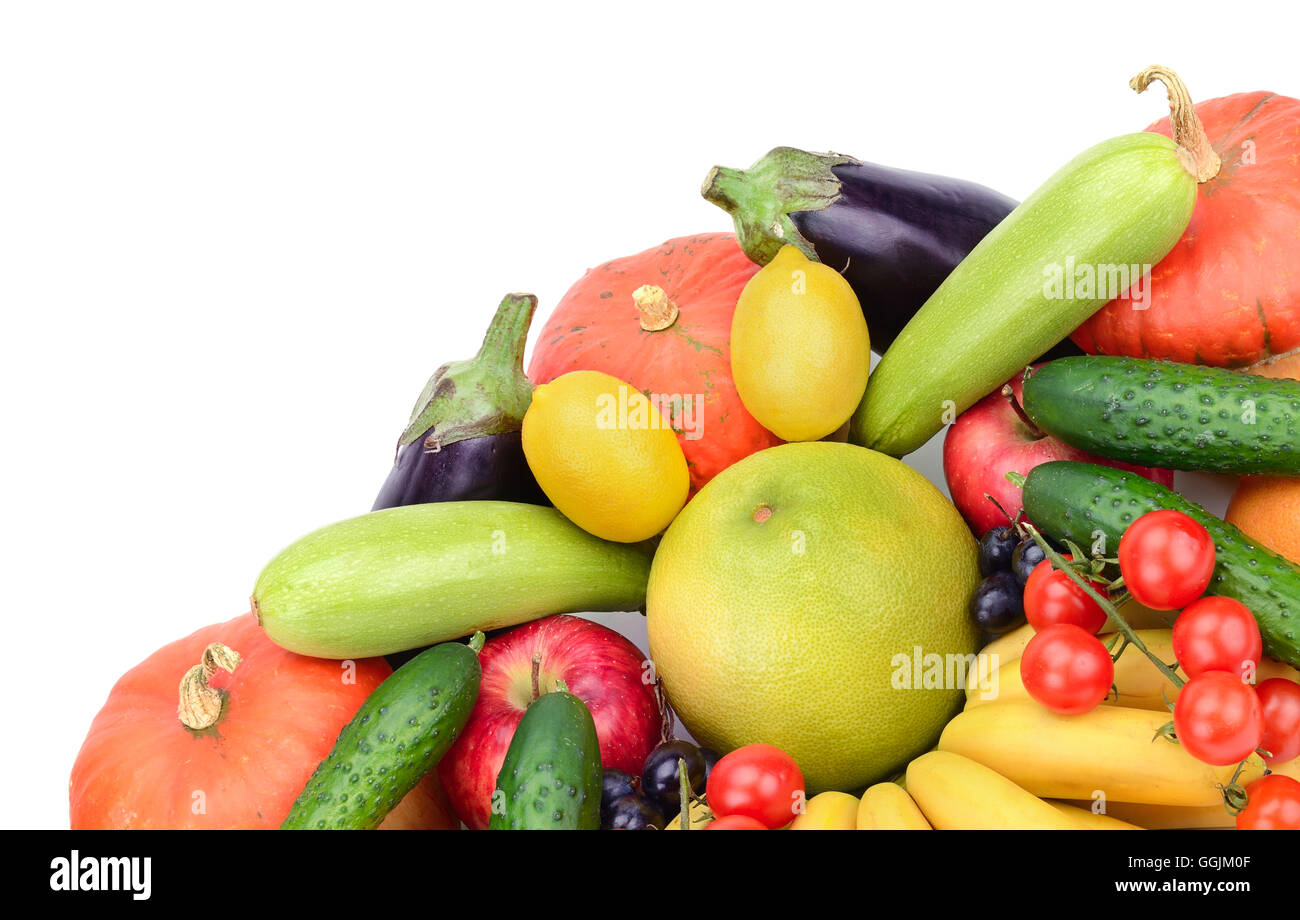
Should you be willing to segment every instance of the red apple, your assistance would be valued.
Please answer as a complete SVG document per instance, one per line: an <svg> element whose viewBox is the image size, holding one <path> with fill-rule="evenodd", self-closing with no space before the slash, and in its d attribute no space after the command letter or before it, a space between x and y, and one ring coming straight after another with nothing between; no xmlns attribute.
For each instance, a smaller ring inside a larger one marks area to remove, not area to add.
<svg viewBox="0 0 1300 920"><path fill-rule="evenodd" d="M1031 427L1017 412L1021 397L1021 374L1009 382L1016 405L998 389L959 416L946 432L943 450L943 467L951 498L977 537L993 527L1007 523L1007 519L985 495L990 495L1013 517L1022 507L1021 489L1005 479L1005 474L1013 471L1024 475L1041 463L1056 460L1084 461L1135 472L1167 487L1172 487L1173 471L1134 466L1084 452Z"/></svg>
<svg viewBox="0 0 1300 920"><path fill-rule="evenodd" d="M471 829L486 829L498 773L515 730L533 697L533 657L540 654L539 688L542 693L554 690L559 679L589 707L595 723L603 768L615 767L637 777L649 752L660 742L663 719L653 682L646 680L645 655L623 635L600 624L575 616L557 615L521 625L488 641L480 654L482 677L478 699L462 732L438 766L439 777L459 818Z"/></svg>

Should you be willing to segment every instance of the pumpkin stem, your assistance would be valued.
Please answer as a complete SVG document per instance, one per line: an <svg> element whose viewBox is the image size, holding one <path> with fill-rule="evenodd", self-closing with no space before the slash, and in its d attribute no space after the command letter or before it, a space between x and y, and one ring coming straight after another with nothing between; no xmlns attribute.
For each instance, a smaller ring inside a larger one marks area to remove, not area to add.
<svg viewBox="0 0 1300 920"><path fill-rule="evenodd" d="M180 682L178 716L184 726L195 731L202 731L211 727L219 721L227 693L210 686L209 681L219 668L233 673L242 658L235 650L215 641L204 650L201 663L188 670Z"/></svg>
<svg viewBox="0 0 1300 920"><path fill-rule="evenodd" d="M1130 86L1138 93L1144 92L1153 80L1158 80L1165 85L1169 99L1173 137L1184 165L1199 183L1207 182L1219 173L1222 160L1212 146L1197 113L1189 91L1178 75L1168 68L1157 64L1143 70L1130 80Z"/></svg>
<svg viewBox="0 0 1300 920"><path fill-rule="evenodd" d="M679 316L679 309L662 288L654 285L643 285L635 290L632 295L633 300L639 313L639 322L642 329L651 332L660 331L673 325Z"/></svg>

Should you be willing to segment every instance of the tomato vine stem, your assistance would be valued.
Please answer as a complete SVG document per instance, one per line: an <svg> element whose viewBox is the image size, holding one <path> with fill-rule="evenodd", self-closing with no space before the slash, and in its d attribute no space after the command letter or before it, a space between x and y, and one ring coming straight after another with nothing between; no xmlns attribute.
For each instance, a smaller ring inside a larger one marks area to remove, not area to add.
<svg viewBox="0 0 1300 920"><path fill-rule="evenodd" d="M1107 618L1126 641L1126 645L1120 649L1121 654L1128 645L1132 645L1145 655L1177 688L1181 689L1185 682L1157 656L1149 650L1109 598L1103 596L1065 560L1063 556L1054 550L1033 524L1025 522L1024 528L1044 552L1047 559L1051 561L1054 568L1060 570L1095 601L1106 614ZM1114 660L1119 660L1117 653Z"/></svg>

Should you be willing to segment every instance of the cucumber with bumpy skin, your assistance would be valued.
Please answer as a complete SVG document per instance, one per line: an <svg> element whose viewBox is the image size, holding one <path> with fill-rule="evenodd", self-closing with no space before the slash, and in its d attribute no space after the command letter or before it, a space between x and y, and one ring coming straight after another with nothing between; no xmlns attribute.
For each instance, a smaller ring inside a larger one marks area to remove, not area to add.
<svg viewBox="0 0 1300 920"><path fill-rule="evenodd" d="M1142 515L1160 509L1176 509L1197 521L1209 531L1216 548L1216 564L1208 593L1235 598L1251 610L1259 624L1266 655L1294 666L1300 666L1300 566L1256 544L1244 533L1169 489L1135 474L1105 466L1069 461L1051 461L1032 468L1022 489L1025 515L1048 537L1058 541L1070 540L1086 551L1101 539L1106 555L1115 553L1124 530Z"/></svg>
<svg viewBox="0 0 1300 920"><path fill-rule="evenodd" d="M325 527L296 541L269 563L258 578L252 599L254 611L270 639L292 652L317 657L341 659L387 655L564 612L643 610L651 556L644 545L610 543L583 531L553 508L512 502L468 501L421 504L380 510Z"/></svg>
<svg viewBox="0 0 1300 920"><path fill-rule="evenodd" d="M485 637L478 632L469 645L446 643L429 648L398 669L374 690L341 733L329 754L316 768L282 825L282 829L375 829L448 750L465 725L477 699L481 676L478 658Z"/></svg>
<svg viewBox="0 0 1300 920"><path fill-rule="evenodd" d="M1232 474L1263 474L1300 475L1300 381L1259 377L1228 370L1179 363L1123 357L1090 356L1063 358L1046 364L1024 380L1022 406L1040 429L1082 450L1135 465Z"/></svg>
<svg viewBox="0 0 1300 920"><path fill-rule="evenodd" d="M599 743L592 715L581 699L561 689L543 695L530 704L515 731L498 775L489 824L490 830L597 830L600 826L602 771Z"/></svg>

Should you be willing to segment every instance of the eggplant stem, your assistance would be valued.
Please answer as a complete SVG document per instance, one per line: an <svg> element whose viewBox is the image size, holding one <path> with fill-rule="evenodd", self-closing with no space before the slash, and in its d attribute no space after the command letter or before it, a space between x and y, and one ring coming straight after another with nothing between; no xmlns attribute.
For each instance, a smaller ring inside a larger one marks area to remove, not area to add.
<svg viewBox="0 0 1300 920"><path fill-rule="evenodd" d="M792 245L814 262L818 260L815 248L800 232L791 215L797 212L816 211L830 207L841 196L841 181L833 171L834 167L858 162L851 158L832 153L818 154L788 147L779 147L772 150L746 170L717 166L710 170L701 189L704 198L732 215L741 248L758 265L767 265L785 245Z"/></svg>
<svg viewBox="0 0 1300 920"><path fill-rule="evenodd" d="M504 297L486 331L476 358L496 363L503 371L522 367L527 336L537 304L537 299L533 294L511 293Z"/></svg>

